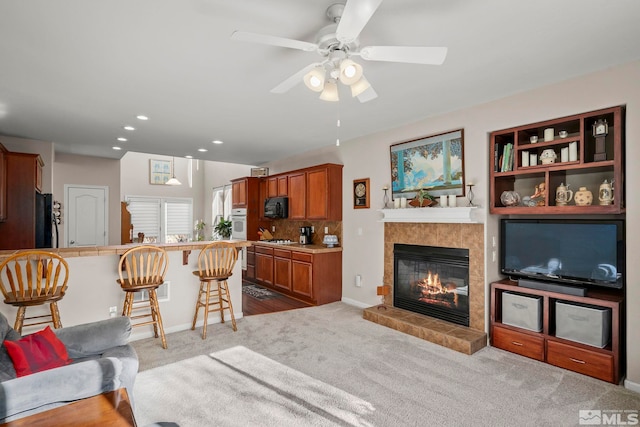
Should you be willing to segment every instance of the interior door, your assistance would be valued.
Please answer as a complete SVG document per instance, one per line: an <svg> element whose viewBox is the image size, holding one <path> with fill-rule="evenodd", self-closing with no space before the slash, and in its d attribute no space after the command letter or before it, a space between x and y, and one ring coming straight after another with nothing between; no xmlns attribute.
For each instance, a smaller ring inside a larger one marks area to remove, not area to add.
<svg viewBox="0 0 640 427"><path fill-rule="evenodd" d="M107 245L107 207L108 187L82 186L72 186L65 186L66 190L65 198L67 199L65 240L67 247L84 246L103 246Z"/></svg>

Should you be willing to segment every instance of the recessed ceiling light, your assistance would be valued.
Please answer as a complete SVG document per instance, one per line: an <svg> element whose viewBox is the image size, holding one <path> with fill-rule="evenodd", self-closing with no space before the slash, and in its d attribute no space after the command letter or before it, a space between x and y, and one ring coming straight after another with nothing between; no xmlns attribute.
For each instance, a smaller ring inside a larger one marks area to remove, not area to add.
<svg viewBox="0 0 640 427"><path fill-rule="evenodd" d="M201 152L207 152L208 150L203 148L199 148L198 151Z"/></svg>
<svg viewBox="0 0 640 427"><path fill-rule="evenodd" d="M112 149L115 150L121 150L122 148L117 146L113 146Z"/></svg>
<svg viewBox="0 0 640 427"><path fill-rule="evenodd" d="M147 116L143 115L139 115L135 117L137 118L137 119L145 121L149 119Z"/></svg>
<svg viewBox="0 0 640 427"><path fill-rule="evenodd" d="M192 159L194 157L190 155L186 155L185 158L190 159Z"/></svg>
<svg viewBox="0 0 640 427"><path fill-rule="evenodd" d="M135 129L134 127L130 126L124 126L123 128L128 131L134 131Z"/></svg>
<svg viewBox="0 0 640 427"><path fill-rule="evenodd" d="M127 140L127 138L122 137L118 137L117 140L121 142L126 142Z"/></svg>
<svg viewBox="0 0 640 427"><path fill-rule="evenodd" d="M215 144L223 144L223 141L217 140L213 140L212 143Z"/></svg>

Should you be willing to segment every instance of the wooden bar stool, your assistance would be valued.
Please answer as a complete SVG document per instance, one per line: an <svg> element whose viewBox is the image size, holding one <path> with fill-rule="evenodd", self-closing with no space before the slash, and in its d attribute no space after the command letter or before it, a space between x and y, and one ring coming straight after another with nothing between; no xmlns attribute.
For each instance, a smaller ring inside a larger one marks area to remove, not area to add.
<svg viewBox="0 0 640 427"><path fill-rule="evenodd" d="M118 265L119 277L117 281L125 293L125 297L122 314L131 318L133 326L153 325L155 337L161 336L162 346L165 350L167 346L156 291L163 283L168 264L167 252L163 248L147 245L142 245L127 250L121 257ZM134 293L144 291L148 292L148 298L134 302ZM134 311L150 310L148 312L131 316ZM139 319L151 318L151 320L139 321Z"/></svg>
<svg viewBox="0 0 640 427"><path fill-rule="evenodd" d="M226 242L214 242L204 247L201 251L198 258L198 271L193 271L193 274L198 276L200 280L200 286L199 293L191 330L195 329L198 314L200 307L204 308L204 322L203 326L202 339L206 338L207 325L209 312L219 311L221 316L221 323L225 322L224 315L224 311L228 310L231 318L233 330L237 330L231 299L229 292L227 280L232 274L233 269L237 260L238 254L234 245Z"/></svg>
<svg viewBox="0 0 640 427"><path fill-rule="evenodd" d="M16 253L4 260L0 265L0 288L5 298L4 302L18 308L14 328L20 334L24 326L30 326L48 323L53 323L54 328L62 328L57 304L65 295L69 273L68 264L61 256L51 252L39 250L29 250ZM25 317L26 307L49 304L50 314L29 317ZM24 322L37 319L49 319L30 323Z"/></svg>

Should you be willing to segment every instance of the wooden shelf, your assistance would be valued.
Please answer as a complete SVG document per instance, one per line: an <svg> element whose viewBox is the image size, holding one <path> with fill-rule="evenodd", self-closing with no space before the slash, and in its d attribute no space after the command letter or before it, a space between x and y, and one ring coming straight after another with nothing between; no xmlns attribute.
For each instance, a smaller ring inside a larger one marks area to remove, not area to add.
<svg viewBox="0 0 640 427"><path fill-rule="evenodd" d="M624 213L624 106L619 106L601 110L520 126L491 133L490 162L493 166L490 175L490 188L489 209L491 214L516 215L546 214L599 215ZM500 196L505 191L516 191L522 198L533 195L536 185L544 184L547 190L543 206L527 207L522 206L508 207L501 205ZM567 206L556 206L555 191L560 184L568 185L575 192L581 187L585 187L592 192L594 201L591 206L576 206L572 200ZM592 124L599 119L605 119L610 127L604 141L606 160L596 160L596 140L591 131ZM537 155L538 162L542 152L552 148L557 156L556 162L549 164L539 164L531 165L523 164L523 152ZM613 203L609 205L599 205L598 198L599 186L605 179L610 183L613 179L614 197ZM576 143L577 159L569 161L561 162L561 150L568 147L570 143ZM507 145L512 145L513 158L511 162L506 162L507 170L503 171L501 159ZM550 141L543 141L545 129L554 128L554 139ZM565 130L569 133L565 139L557 136L559 130ZM538 136L538 142L530 143L531 136Z"/></svg>

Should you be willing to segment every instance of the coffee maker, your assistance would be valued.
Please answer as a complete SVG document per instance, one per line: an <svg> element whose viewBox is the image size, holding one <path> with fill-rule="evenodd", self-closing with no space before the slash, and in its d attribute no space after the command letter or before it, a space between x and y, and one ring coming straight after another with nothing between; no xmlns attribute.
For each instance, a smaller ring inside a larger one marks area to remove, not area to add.
<svg viewBox="0 0 640 427"><path fill-rule="evenodd" d="M313 243L312 242L312 230L310 226L306 226L304 227L300 227L300 232L299 243L304 245Z"/></svg>

